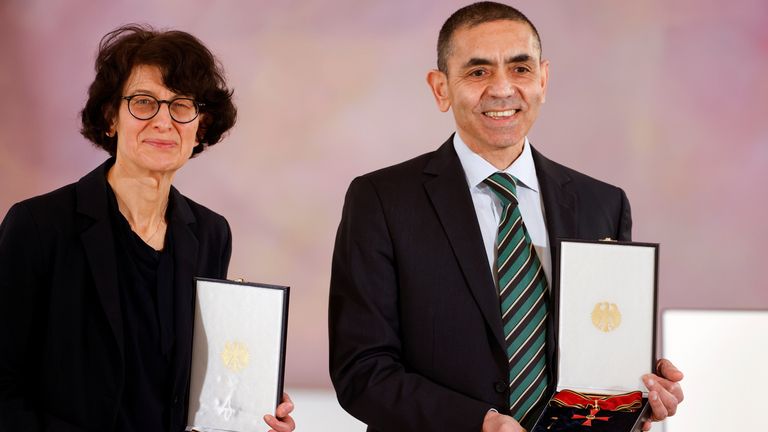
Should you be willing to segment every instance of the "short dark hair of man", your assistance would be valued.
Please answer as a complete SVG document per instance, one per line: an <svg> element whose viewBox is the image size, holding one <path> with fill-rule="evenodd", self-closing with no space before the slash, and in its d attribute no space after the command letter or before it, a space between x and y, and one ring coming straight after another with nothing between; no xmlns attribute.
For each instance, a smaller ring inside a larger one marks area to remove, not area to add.
<svg viewBox="0 0 768 432"><path fill-rule="evenodd" d="M101 40L95 63L96 76L89 88L87 102L81 113L83 136L113 156L116 152L117 138L107 136L122 101L124 84L136 66L157 66L161 72L164 86L178 94L191 97L204 105L200 111L202 115L198 128L197 138L201 145L194 146L193 156L201 152L206 148L219 142L224 134L235 124L237 111L232 101L232 90L227 88L222 67L209 50L195 37L183 31L158 31L147 25L129 24L120 27L105 35Z"/></svg>
<svg viewBox="0 0 768 432"><path fill-rule="evenodd" d="M525 23L530 26L534 34L539 51L541 54L541 42L539 34L536 28L530 20L522 13L518 10L510 6L495 2L485 1L475 3L464 7L453 13L446 21L443 25L439 33L437 48L437 62L438 70L447 74L447 58L450 56L452 47L452 38L455 32L461 28L466 27L471 28L484 23L493 21L506 20L516 21Z"/></svg>

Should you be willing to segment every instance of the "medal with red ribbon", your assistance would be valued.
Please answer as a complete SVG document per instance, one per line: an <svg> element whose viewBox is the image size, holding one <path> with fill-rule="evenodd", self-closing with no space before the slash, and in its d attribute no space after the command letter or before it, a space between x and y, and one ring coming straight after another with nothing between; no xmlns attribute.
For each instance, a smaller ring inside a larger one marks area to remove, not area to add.
<svg viewBox="0 0 768 432"><path fill-rule="evenodd" d="M608 396L604 396L588 394L584 394L569 390L564 390L559 392L552 398L551 402L562 407L569 407L585 409L589 409L589 414L585 415L575 414L570 418L575 419L585 419L581 426L592 426L592 421L596 420L605 421L610 421L610 416L596 416L601 411L626 412L632 412L642 406L642 393L638 391L623 394Z"/></svg>
<svg viewBox="0 0 768 432"><path fill-rule="evenodd" d="M607 421L611 418L607 416L595 416L601 409L595 409L591 409L589 414L585 415L574 414L571 418L574 419L586 419L582 424L584 426L592 426L592 421L595 420Z"/></svg>

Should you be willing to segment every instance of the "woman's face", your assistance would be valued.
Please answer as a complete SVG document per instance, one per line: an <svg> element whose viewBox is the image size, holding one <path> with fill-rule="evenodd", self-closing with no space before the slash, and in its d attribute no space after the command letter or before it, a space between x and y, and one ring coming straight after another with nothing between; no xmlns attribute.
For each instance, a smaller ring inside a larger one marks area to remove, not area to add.
<svg viewBox="0 0 768 432"><path fill-rule="evenodd" d="M157 173L173 173L186 163L191 156L194 147L198 144L196 136L200 117L188 123L178 123L171 118L167 104L161 104L159 112L150 120L139 120L128 111L128 101L122 100L116 116L113 121L112 131L117 135L117 147L116 154L117 162L129 169ZM171 100L177 97L188 96L176 94L164 86L160 69L154 66L138 65L133 69L124 86L122 96L131 96L139 94L151 95L160 100Z"/></svg>

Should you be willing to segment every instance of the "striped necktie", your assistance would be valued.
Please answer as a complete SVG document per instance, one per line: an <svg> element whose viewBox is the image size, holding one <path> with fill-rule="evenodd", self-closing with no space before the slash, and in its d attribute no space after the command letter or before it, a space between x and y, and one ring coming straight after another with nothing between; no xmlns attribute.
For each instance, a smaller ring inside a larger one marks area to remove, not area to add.
<svg viewBox="0 0 768 432"><path fill-rule="evenodd" d="M499 198L502 205L502 212L498 230L496 267L503 325L509 369L510 414L520 423L537 403L543 398L548 382L546 367L546 350L547 284L543 269L522 219L516 195L516 179L509 174L498 172L483 180Z"/></svg>

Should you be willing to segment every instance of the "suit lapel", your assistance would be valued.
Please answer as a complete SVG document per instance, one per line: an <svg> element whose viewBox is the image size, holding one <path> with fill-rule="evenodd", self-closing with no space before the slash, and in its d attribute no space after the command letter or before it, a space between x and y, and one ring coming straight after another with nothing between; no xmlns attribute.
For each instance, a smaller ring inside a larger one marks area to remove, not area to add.
<svg viewBox="0 0 768 432"><path fill-rule="evenodd" d="M430 178L425 182L424 186L445 231L462 272L476 302L501 349L504 350L504 341L498 296L489 266L478 222L464 173L459 160L455 152L451 138L436 151L434 157L427 165L424 171Z"/></svg>
<svg viewBox="0 0 768 432"><path fill-rule="evenodd" d="M545 218L551 249L553 251L552 262L555 263L554 248L557 238L575 238L577 234L576 229L577 223L576 214L577 202L575 194L569 190L571 179L563 167L556 164L539 153L535 148L531 147L533 158L540 187L545 213Z"/></svg>
<svg viewBox="0 0 768 432"><path fill-rule="evenodd" d="M80 235L97 293L120 352L120 358L123 358L124 349L123 326L118 283L114 240L114 236L108 211L106 173L114 161L111 159L81 179L76 185L77 213L87 217Z"/></svg>
<svg viewBox="0 0 768 432"><path fill-rule="evenodd" d="M194 282L197 266L199 241L191 228L196 220L187 202L177 189L172 187L170 192L169 201L172 207L171 221L170 226L173 245L174 280L173 284L174 288L173 294L175 338L174 351L175 372L174 379L174 391L183 391L187 384L189 367L191 359L191 346L193 326L195 297Z"/></svg>

